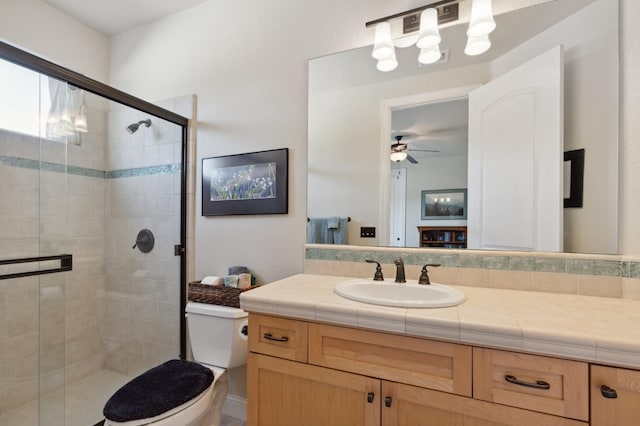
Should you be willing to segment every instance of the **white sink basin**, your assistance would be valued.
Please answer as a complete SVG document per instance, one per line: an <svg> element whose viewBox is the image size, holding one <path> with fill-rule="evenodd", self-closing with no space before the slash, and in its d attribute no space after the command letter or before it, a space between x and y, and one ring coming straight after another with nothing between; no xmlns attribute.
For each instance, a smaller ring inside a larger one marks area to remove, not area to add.
<svg viewBox="0 0 640 426"><path fill-rule="evenodd" d="M399 284L392 280L376 281L369 279L354 279L339 283L333 291L340 296L352 300L376 305L412 308L434 308L455 306L465 301L465 296L461 291L441 284L420 285L415 281Z"/></svg>

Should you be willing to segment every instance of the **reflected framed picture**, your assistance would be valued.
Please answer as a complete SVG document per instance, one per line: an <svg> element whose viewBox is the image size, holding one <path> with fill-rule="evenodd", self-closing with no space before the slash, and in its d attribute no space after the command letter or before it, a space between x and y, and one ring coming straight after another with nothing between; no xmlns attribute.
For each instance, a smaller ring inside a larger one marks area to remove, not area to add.
<svg viewBox="0 0 640 426"><path fill-rule="evenodd" d="M280 149L208 158L202 159L202 216L242 215L288 214L288 148Z"/></svg>
<svg viewBox="0 0 640 426"><path fill-rule="evenodd" d="M467 189L448 189L446 190L425 190L421 191L421 220L467 219Z"/></svg>

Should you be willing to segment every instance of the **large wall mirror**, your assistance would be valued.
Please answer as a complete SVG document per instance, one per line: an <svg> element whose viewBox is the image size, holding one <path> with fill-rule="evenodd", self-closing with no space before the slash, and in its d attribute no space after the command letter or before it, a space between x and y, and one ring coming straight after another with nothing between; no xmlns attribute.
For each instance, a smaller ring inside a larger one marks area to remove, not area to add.
<svg viewBox="0 0 640 426"><path fill-rule="evenodd" d="M417 60L418 48L395 49L399 66L392 72L378 72L369 46L314 59L309 62L308 217L348 217L348 244L368 246L402 245L408 247L419 247L418 226L467 226L467 218L424 219L422 192L459 189L469 190L468 199L482 199L469 180L469 164L476 160L468 129L468 93L482 87L548 51L560 46L562 83L561 133L564 152L584 150L582 207L559 208L561 250L569 252L615 254L618 250L618 0L542 0L525 2L527 7L512 7L517 1L493 0L496 29L491 35L492 48L482 55L471 57L464 54L467 22L452 23L441 26L443 61L430 65L420 65ZM404 161L397 163L390 161L390 147L397 135L403 137L415 162ZM558 184L567 198L572 163L560 159ZM407 176L401 197L391 184L393 178L402 172ZM537 152L535 157L522 157L523 164L545 162L545 156ZM361 237L361 227L375 227L375 236ZM398 217L403 225L401 238L396 237ZM518 214L505 227L518 227ZM504 206L513 202L506 196Z"/></svg>

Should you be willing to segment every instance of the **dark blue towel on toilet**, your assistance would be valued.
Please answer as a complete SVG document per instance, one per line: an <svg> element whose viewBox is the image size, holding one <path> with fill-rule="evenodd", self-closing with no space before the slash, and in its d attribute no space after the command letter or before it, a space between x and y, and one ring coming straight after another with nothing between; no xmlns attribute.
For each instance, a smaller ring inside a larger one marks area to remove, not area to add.
<svg viewBox="0 0 640 426"><path fill-rule="evenodd" d="M122 422L137 420L158 416L189 401L208 389L214 379L214 375L211 370L195 362L180 360L171 360L144 373L127 383L114 394L105 405L103 412L105 418L113 421Z"/></svg>

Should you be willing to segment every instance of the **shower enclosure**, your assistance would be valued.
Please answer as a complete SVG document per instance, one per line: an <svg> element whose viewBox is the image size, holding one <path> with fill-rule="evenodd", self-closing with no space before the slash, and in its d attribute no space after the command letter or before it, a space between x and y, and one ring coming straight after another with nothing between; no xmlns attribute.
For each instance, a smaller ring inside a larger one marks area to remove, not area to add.
<svg viewBox="0 0 640 426"><path fill-rule="evenodd" d="M101 422L104 403L116 389L139 373L169 359L185 355L183 306L186 275L186 199L187 117L193 117L193 97L187 96L152 104L89 79L0 42L0 426L61 425L91 426Z"/></svg>

